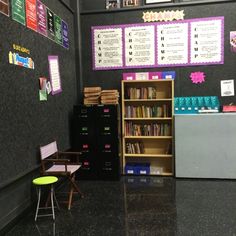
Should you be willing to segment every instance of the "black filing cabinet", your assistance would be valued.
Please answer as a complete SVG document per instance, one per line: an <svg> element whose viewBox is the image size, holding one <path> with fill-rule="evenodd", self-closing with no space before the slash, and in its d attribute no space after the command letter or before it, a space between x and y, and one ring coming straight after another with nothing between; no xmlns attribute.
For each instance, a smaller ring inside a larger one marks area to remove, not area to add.
<svg viewBox="0 0 236 236"><path fill-rule="evenodd" d="M88 106L82 105L78 105L74 106L73 123L73 133L72 144L73 150L82 152L81 158L80 158L82 165L78 174L78 179L87 179L110 180L119 180L120 176L120 160L119 156L120 148L120 142L119 105L94 105Z"/></svg>

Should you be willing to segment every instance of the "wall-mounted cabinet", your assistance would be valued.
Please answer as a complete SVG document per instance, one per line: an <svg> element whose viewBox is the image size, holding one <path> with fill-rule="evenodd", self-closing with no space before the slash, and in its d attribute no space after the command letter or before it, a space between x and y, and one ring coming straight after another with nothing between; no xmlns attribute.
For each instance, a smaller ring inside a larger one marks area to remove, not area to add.
<svg viewBox="0 0 236 236"><path fill-rule="evenodd" d="M174 88L173 80L164 79L166 80L149 80L145 81L125 80L122 81L122 131L123 161L123 172L124 174L127 163L146 163L150 164L150 174L155 175L173 175L173 154L172 150L173 138L173 110Z"/></svg>

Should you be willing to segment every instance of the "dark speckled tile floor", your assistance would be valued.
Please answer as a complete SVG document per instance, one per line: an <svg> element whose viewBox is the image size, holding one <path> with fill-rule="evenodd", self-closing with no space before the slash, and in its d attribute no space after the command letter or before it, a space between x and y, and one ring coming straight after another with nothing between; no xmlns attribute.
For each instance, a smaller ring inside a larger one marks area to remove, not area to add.
<svg viewBox="0 0 236 236"><path fill-rule="evenodd" d="M221 236L236 235L236 181L224 180L187 180L170 178L154 177L123 177L119 182L101 181L80 181L80 186L85 195L84 199L76 198L71 212L62 207L61 211L56 211L56 219L55 223L49 218L41 218L35 223L33 219L35 215L33 211L23 218L6 236L12 236L16 235L25 236L45 235L72 236L146 236L158 235L169 236L175 235L180 236L209 236Z"/></svg>

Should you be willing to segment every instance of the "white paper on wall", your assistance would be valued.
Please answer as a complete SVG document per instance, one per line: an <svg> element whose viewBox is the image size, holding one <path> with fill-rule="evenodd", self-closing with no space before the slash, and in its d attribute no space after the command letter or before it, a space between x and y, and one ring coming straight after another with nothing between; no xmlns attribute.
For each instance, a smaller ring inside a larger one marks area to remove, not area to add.
<svg viewBox="0 0 236 236"><path fill-rule="evenodd" d="M190 32L190 39L191 43L190 54L191 56L190 63L205 63L220 62L222 57L222 22L219 18L214 20L208 20L192 22L190 24L191 31Z"/></svg>
<svg viewBox="0 0 236 236"><path fill-rule="evenodd" d="M96 68L111 67L109 68L115 67L119 67L123 66L122 50L123 46L122 39L122 29L120 28L108 28L106 29L98 29L94 30L94 51L95 63L94 67Z"/></svg>
<svg viewBox="0 0 236 236"><path fill-rule="evenodd" d="M157 51L158 65L166 65L175 64L179 65L188 63L188 23L172 23L170 24L166 24L158 25L157 28Z"/></svg>
<svg viewBox="0 0 236 236"><path fill-rule="evenodd" d="M125 33L125 65L128 66L151 66L155 65L155 29L156 28L152 25L148 26L139 26L127 27L124 29Z"/></svg>
<svg viewBox="0 0 236 236"><path fill-rule="evenodd" d="M222 80L221 83L221 96L234 96L234 80Z"/></svg>

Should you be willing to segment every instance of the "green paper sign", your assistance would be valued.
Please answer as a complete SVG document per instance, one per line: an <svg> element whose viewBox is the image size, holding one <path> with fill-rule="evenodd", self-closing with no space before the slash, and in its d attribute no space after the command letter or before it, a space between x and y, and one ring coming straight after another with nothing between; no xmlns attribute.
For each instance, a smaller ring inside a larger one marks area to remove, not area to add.
<svg viewBox="0 0 236 236"><path fill-rule="evenodd" d="M61 23L62 21L60 17L56 15L54 15L54 19L55 33L55 40L58 44L62 45L62 23Z"/></svg>
<svg viewBox="0 0 236 236"><path fill-rule="evenodd" d="M25 14L25 1L23 0L13 0L11 1L12 9L12 19L23 25L27 24L26 23Z"/></svg>
<svg viewBox="0 0 236 236"><path fill-rule="evenodd" d="M39 100L42 101L47 101L47 94L46 90L39 90Z"/></svg>

